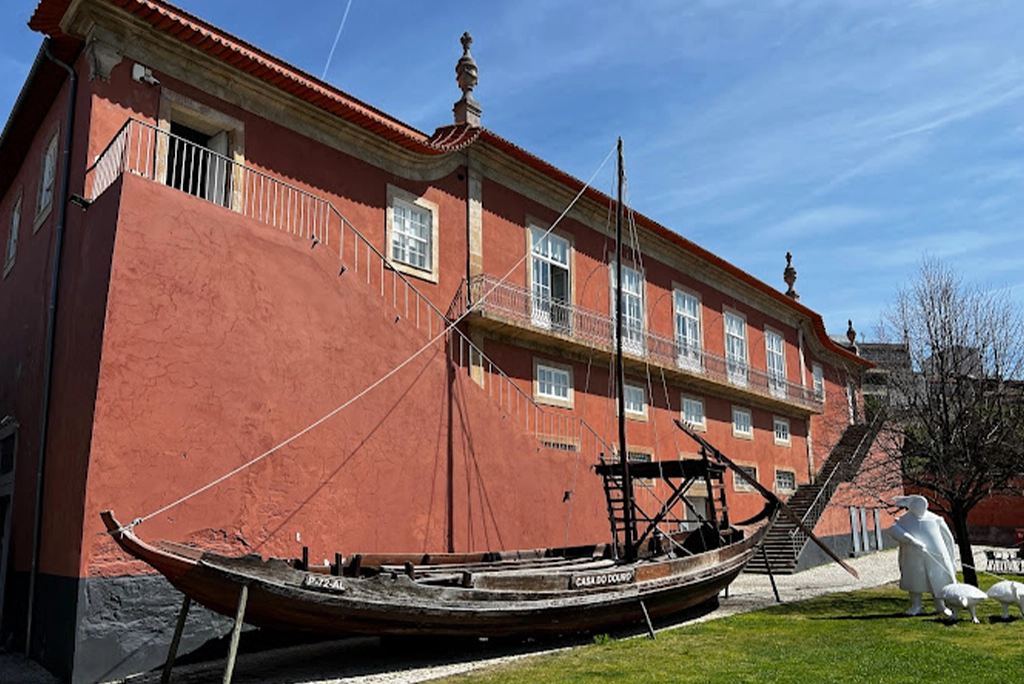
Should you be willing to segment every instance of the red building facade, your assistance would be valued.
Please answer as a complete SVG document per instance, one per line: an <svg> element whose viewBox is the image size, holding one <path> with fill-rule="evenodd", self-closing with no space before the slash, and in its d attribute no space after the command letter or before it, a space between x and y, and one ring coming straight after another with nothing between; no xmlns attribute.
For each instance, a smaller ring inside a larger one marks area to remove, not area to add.
<svg viewBox="0 0 1024 684"><path fill-rule="evenodd" d="M0 492L4 539L0 627L59 675L76 682L97 681L154 666L163 658L178 600L164 580L122 555L103 533L98 512L111 508L125 521L143 517L140 535L266 555L332 558L335 551L468 550L526 548L598 541L610 535L603 493L590 465L614 454L615 408L609 388L614 301L609 198L479 125L470 97L456 104L456 123L424 134L170 5L152 0L43 0L30 24L47 39L0 140L0 217L7 246L0 290L0 438L4 447ZM657 223L634 213L635 243L623 260L629 457L662 460L695 456L695 446L671 422L682 417L783 497L818 478L831 450L862 413L858 386L868 363L828 338L819 314ZM850 535L849 496L842 507L825 511L818 528L838 540ZM732 514L739 519L760 510L760 497L730 479ZM206 614L189 622L185 649L223 631L219 618ZM654 502L656 491L640 493L641 504Z"/></svg>

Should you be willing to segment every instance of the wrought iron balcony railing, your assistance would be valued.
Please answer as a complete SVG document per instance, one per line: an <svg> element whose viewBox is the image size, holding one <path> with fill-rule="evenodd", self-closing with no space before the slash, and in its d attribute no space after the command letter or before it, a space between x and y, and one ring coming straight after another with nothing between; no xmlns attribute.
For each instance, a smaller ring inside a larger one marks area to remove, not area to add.
<svg viewBox="0 0 1024 684"><path fill-rule="evenodd" d="M572 305L565 302L536 296L524 287L508 283L488 274L481 274L470 279L468 286L468 307L486 316L496 316L518 325L565 338L577 343L610 352L614 349L615 322L612 316ZM679 340L633 326L627 326L623 338L623 350L626 355L687 374L709 379L759 395L776 399L816 411L822 410L822 403L811 387L806 387L765 371L753 368L748 364L700 349Z"/></svg>

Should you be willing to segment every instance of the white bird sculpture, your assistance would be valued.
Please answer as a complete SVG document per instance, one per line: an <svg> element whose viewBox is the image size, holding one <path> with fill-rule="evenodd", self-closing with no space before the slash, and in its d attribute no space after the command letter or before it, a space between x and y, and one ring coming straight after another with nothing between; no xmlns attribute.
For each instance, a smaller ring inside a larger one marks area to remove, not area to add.
<svg viewBox="0 0 1024 684"><path fill-rule="evenodd" d="M955 623L958 619L958 609L969 609L973 623L977 624L980 622L976 615L976 608L979 603L988 599L988 594L971 585L960 583L952 583L943 587L937 597L941 599L953 610L952 619Z"/></svg>
<svg viewBox="0 0 1024 684"><path fill-rule="evenodd" d="M1016 604L1024 617L1024 583L1008 580L1003 580L993 585L987 592L988 597L998 601L1002 607L1002 616L1005 620L1009 618L1009 608L1011 604Z"/></svg>

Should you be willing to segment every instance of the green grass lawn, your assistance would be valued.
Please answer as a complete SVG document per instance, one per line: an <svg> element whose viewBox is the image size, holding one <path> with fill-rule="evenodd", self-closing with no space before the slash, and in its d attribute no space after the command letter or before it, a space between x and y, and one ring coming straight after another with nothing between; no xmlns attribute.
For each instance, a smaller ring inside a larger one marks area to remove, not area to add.
<svg viewBox="0 0 1024 684"><path fill-rule="evenodd" d="M1011 622L1000 621L1001 607L994 601L986 601L977 609L981 624L972 624L966 610L957 624L946 625L931 615L910 618L902 615L909 604L907 593L889 586L817 598L658 633L657 639L638 638L599 643L556 654L541 656L511 665L443 680L450 683L516 683L531 684L585 682L634 683L735 682L1024 682L1024 621L1016 607L1011 608ZM982 588L986 589L996 580L983 577Z"/></svg>

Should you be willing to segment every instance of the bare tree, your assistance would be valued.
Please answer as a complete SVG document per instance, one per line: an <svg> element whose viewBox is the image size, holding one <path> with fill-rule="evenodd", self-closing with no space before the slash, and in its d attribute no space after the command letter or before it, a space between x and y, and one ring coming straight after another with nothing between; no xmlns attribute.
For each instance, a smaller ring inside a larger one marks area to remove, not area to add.
<svg viewBox="0 0 1024 684"><path fill-rule="evenodd" d="M1007 492L1024 474L1024 327L1020 310L1005 293L967 285L949 266L934 258L924 258L914 279L898 292L892 306L884 312L879 328L880 341L904 346L910 362L888 372L887 417L879 442L887 456L881 465L892 473L898 469L908 487L918 490L951 520L962 561L965 581L977 586L967 522L969 512L989 495Z"/></svg>

